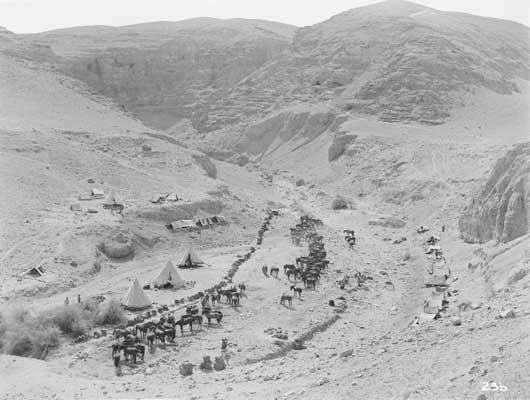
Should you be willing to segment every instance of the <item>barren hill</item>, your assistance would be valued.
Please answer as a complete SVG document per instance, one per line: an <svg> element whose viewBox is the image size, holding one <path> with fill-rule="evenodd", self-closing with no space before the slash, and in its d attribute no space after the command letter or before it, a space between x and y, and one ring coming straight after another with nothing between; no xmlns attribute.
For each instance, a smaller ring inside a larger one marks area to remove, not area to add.
<svg viewBox="0 0 530 400"><path fill-rule="evenodd" d="M88 83L103 94L112 97L142 118L146 122L158 128L168 128L180 119L193 114L198 121L211 110L197 106L207 98L211 104L226 95L226 91L239 81L269 61L277 57L288 45L295 28L288 25L260 20L197 18L178 22L155 22L116 28L103 26L72 28L24 36L25 41L50 46L61 58L57 63L66 73Z"/></svg>
<svg viewBox="0 0 530 400"><path fill-rule="evenodd" d="M521 82L529 80L529 28L512 22L432 9L405 1L387 1L344 12L316 25L300 28L262 21L199 19L177 22L159 22L118 28L104 27L73 28L24 36L25 41L49 46L62 58L58 64L65 72L88 83L99 91L115 99L152 126L167 128L184 119L190 119L193 129L184 132L178 124L174 134L192 135L213 131L216 148L222 142L232 141L231 150L238 147L241 151L240 138L255 121L299 103L325 103L335 114L356 115L371 115L388 122L418 122L424 124L442 124L453 114L463 108L473 108L473 96L516 96L521 90Z"/></svg>

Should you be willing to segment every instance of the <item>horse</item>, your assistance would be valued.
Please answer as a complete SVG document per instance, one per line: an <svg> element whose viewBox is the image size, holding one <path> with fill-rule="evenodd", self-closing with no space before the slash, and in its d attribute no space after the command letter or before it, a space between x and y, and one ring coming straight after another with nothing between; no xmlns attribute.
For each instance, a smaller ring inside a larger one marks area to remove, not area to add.
<svg viewBox="0 0 530 400"><path fill-rule="evenodd" d="M293 269L297 268L296 267L295 265L291 264L285 264L283 267L285 275L286 273L287 275L287 271Z"/></svg>
<svg viewBox="0 0 530 400"><path fill-rule="evenodd" d="M152 332L147 333L147 338L146 336L148 346L151 347L153 346L156 338L156 336L155 332L151 331Z"/></svg>
<svg viewBox="0 0 530 400"><path fill-rule="evenodd" d="M159 342L165 343L165 333L163 329L157 328L155 332L157 342L161 343Z"/></svg>
<svg viewBox="0 0 530 400"><path fill-rule="evenodd" d="M289 308L292 308L292 301L293 297L289 294L282 294L280 301L280 304L285 306L285 302L287 301L289 305Z"/></svg>
<svg viewBox="0 0 530 400"><path fill-rule="evenodd" d="M215 304L220 302L221 295L219 293L215 292L216 293L212 293L210 297L211 297L212 305L216 305Z"/></svg>
<svg viewBox="0 0 530 400"><path fill-rule="evenodd" d="M122 345L119 344L119 343L115 343L110 346L112 350L111 357L112 358L114 358L116 354L120 355L119 354L122 349Z"/></svg>
<svg viewBox="0 0 530 400"><path fill-rule="evenodd" d="M246 285L244 283L240 283L238 286L238 287L240 290L241 294L244 294L246 290ZM272 273L272 267L271 269L271 275Z"/></svg>
<svg viewBox="0 0 530 400"><path fill-rule="evenodd" d="M124 356L127 361L129 361L133 360L133 361L136 365L137 359L137 350L136 346L128 346L124 348Z"/></svg>
<svg viewBox="0 0 530 400"><path fill-rule="evenodd" d="M139 353L141 357L141 360L144 361L145 351L145 346L141 344L136 344L136 349L138 354Z"/></svg>
<svg viewBox="0 0 530 400"><path fill-rule="evenodd" d="M308 288L310 286L312 286L313 289L316 289L316 279L312 278L308 278L304 280L304 285Z"/></svg>
<svg viewBox="0 0 530 400"><path fill-rule="evenodd" d="M292 274L293 275L296 281L296 278L298 274L296 270L297 269L290 269L286 271L286 274L289 281Z"/></svg>
<svg viewBox="0 0 530 400"><path fill-rule="evenodd" d="M298 295L299 299L301 299L302 289L301 287L296 287L295 285L291 285L290 290L294 291L294 293Z"/></svg>
<svg viewBox="0 0 530 400"><path fill-rule="evenodd" d="M193 318L189 317L184 317L184 316L179 320L174 323L179 326L181 331L181 335L183 335L183 326L188 325L190 328L191 333L193 330L192 323L193 325Z"/></svg>
<svg viewBox="0 0 530 400"><path fill-rule="evenodd" d="M113 360L115 368L115 372L117 376L118 375L120 370L120 362L121 356L119 352L117 354L113 355Z"/></svg>
<svg viewBox="0 0 530 400"><path fill-rule="evenodd" d="M105 209L110 209L112 214L114 214L115 211L118 211L118 214L123 215L124 206L123 204L119 204L116 203L112 204L104 204L103 207Z"/></svg>
<svg viewBox="0 0 530 400"><path fill-rule="evenodd" d="M214 319L216 320L218 324L220 323L223 317L223 315L221 311L213 311L204 314L204 315L208 321L208 325L211 325L211 320Z"/></svg>
<svg viewBox="0 0 530 400"><path fill-rule="evenodd" d="M277 267L271 267L270 271L270 275L275 277L278 278L279 268Z"/></svg>
<svg viewBox="0 0 530 400"><path fill-rule="evenodd" d="M163 331L168 340L169 341L173 343L175 340L176 335L176 331L174 327L172 326L165 326L163 329Z"/></svg>
<svg viewBox="0 0 530 400"><path fill-rule="evenodd" d="M236 307L238 307L240 304L240 293L236 292L237 293L233 293L233 294L230 301L231 306Z"/></svg>

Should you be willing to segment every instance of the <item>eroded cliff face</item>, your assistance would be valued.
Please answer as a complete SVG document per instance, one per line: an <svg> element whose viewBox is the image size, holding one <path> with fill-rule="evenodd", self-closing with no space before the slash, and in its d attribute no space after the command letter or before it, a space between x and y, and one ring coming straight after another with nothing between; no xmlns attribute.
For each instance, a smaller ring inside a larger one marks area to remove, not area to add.
<svg viewBox="0 0 530 400"><path fill-rule="evenodd" d="M57 63L65 73L87 83L104 95L114 98L154 128L167 129L184 117L190 119L198 131L221 128L221 124L208 116L210 112L216 109L216 104L232 86L280 54L290 43L295 28L284 24L255 20L219 20L211 18L198 18L179 22L159 22L120 27L80 27L24 36L27 42L50 46L61 59Z"/></svg>
<svg viewBox="0 0 530 400"><path fill-rule="evenodd" d="M473 199L471 203L464 211L459 222L460 231L464 240L468 242L479 243L494 239L503 242L507 242L528 233L530 225L530 142L517 145L504 156L498 160L493 169L487 182L481 192Z"/></svg>

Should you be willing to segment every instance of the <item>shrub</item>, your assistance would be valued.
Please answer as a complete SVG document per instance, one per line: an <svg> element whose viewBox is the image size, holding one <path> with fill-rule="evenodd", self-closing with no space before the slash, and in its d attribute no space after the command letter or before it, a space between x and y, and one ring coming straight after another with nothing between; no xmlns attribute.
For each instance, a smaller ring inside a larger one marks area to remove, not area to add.
<svg viewBox="0 0 530 400"><path fill-rule="evenodd" d="M335 210L347 209L348 207L348 202L344 197L340 196L336 196L334 200L332 202L332 209Z"/></svg>
<svg viewBox="0 0 530 400"><path fill-rule="evenodd" d="M126 319L124 311L121 306L120 302L114 299L111 299L101 305L100 310L97 316L95 321L97 325L117 324L125 322Z"/></svg>
<svg viewBox="0 0 530 400"><path fill-rule="evenodd" d="M60 330L49 322L43 313L36 317L32 316L27 309L19 306L2 313L0 321L1 325L0 332L0 346L3 353L20 356L27 356L39 358L44 358L48 350L59 346Z"/></svg>
<svg viewBox="0 0 530 400"><path fill-rule="evenodd" d="M63 334L71 335L75 337L85 334L89 328L88 320L83 316L83 311L79 305L63 305L48 311L48 321L57 326Z"/></svg>

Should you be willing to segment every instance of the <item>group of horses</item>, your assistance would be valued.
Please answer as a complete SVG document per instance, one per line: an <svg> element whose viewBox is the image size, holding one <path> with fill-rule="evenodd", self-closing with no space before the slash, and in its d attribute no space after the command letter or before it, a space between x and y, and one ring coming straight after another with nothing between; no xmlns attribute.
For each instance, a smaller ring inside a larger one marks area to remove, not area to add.
<svg viewBox="0 0 530 400"><path fill-rule="evenodd" d="M316 285L319 281L322 273L329 266L329 260L326 259L327 253L323 241L323 236L318 234L316 228L323 225L321 220L305 215L300 217L300 223L296 224L295 228L291 228L291 237L294 244L299 245L301 240L306 241L308 246L308 255L297 257L294 264L284 264L283 271L289 281L293 278L294 284L290 286L290 291L281 295L280 304L287 305L291 308L294 296L301 298L303 289L296 284L297 281L302 281L305 288L309 288L316 289ZM279 270L278 266L271 269L271 274L277 277Z"/></svg>
<svg viewBox="0 0 530 400"><path fill-rule="evenodd" d="M306 215L300 217L300 222L296 224L294 228L290 228L291 239L293 244L300 246L302 241L309 241L310 237L309 236L316 233L315 228L323 225L323 222L319 219L314 218Z"/></svg>

